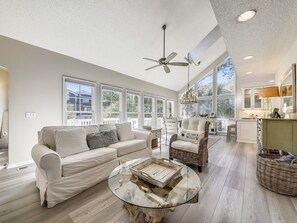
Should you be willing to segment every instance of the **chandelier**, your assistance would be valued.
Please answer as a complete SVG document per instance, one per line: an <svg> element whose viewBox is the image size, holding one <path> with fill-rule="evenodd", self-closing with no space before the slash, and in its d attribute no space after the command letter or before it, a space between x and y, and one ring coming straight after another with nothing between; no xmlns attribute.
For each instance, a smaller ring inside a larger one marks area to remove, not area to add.
<svg viewBox="0 0 297 223"><path fill-rule="evenodd" d="M192 88L190 90L189 79L189 67L190 63L188 63L188 81L187 90L182 96L180 100L180 104L190 104L197 103L198 101L196 93ZM188 58L187 58L189 62L189 55L188 53Z"/></svg>

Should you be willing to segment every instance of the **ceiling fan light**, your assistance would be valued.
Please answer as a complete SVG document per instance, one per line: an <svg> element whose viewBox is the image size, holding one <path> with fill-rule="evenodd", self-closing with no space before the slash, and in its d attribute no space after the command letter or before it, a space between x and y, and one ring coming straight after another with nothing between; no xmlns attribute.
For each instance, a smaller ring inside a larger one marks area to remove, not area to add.
<svg viewBox="0 0 297 223"><path fill-rule="evenodd" d="M240 15L239 14L238 21L241 22L245 22L253 18L256 14L256 10L250 10L246 11Z"/></svg>

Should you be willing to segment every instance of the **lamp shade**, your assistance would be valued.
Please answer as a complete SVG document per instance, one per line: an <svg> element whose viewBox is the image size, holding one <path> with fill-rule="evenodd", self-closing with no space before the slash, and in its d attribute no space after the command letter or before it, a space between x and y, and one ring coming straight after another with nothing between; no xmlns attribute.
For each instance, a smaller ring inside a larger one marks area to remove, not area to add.
<svg viewBox="0 0 297 223"><path fill-rule="evenodd" d="M259 89L259 96L260 98L264 98L279 97L279 90L278 86L273 86L271 87L267 87Z"/></svg>

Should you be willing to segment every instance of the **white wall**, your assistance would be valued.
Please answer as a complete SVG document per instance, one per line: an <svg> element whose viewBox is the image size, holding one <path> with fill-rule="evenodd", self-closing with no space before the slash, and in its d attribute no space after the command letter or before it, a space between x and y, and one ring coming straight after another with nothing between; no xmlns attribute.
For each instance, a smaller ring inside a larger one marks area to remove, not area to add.
<svg viewBox="0 0 297 223"><path fill-rule="evenodd" d="M3 111L8 110L8 73L5 69L0 67L0 129L1 127Z"/></svg>
<svg viewBox="0 0 297 223"><path fill-rule="evenodd" d="M279 65L276 71L275 76L276 84L279 85L287 72L291 67L291 66L293 63L297 63L297 38L294 44L293 44L291 48L288 52L287 54L283 59Z"/></svg>
<svg viewBox="0 0 297 223"><path fill-rule="evenodd" d="M52 52L27 44L4 37L0 36L0 65L6 67L9 73L9 107L10 111L9 120L10 124L9 135L10 133L9 142L10 147L9 152L9 164L31 161L31 148L37 141L37 131L45 126L54 125L62 125L62 76L66 75L106 84L112 85L171 98L175 100L175 104L177 104L177 92L130 77L126 75L59 54ZM25 118L25 112L37 112L37 118ZM175 114L178 113L176 108Z"/></svg>

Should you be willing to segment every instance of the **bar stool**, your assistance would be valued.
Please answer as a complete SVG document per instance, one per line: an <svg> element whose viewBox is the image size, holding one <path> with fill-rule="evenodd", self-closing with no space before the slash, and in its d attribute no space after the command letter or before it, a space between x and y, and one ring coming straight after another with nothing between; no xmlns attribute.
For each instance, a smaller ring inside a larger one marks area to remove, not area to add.
<svg viewBox="0 0 297 223"><path fill-rule="evenodd" d="M228 124L227 131L227 141L230 141L231 136L234 136L235 137L235 141L236 141L237 133L236 124L230 124L229 126Z"/></svg>

